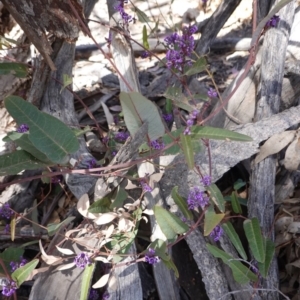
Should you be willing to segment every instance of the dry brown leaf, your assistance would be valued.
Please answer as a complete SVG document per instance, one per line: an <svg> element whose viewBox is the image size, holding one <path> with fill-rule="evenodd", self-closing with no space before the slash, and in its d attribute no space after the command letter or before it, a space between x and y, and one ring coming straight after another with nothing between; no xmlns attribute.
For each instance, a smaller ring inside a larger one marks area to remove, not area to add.
<svg viewBox="0 0 300 300"><path fill-rule="evenodd" d="M34 269L27 278L26 280L32 280L35 275L41 273L48 271L50 267L44 267L42 268Z"/></svg>
<svg viewBox="0 0 300 300"><path fill-rule="evenodd" d="M290 224L293 222L293 217L283 216L285 217L280 217L275 223L275 232L277 233L281 232L285 232Z"/></svg>
<svg viewBox="0 0 300 300"><path fill-rule="evenodd" d="M114 227L113 223L112 225L110 225L108 229L106 231L105 235L106 239L110 237L111 236L113 232L115 227Z"/></svg>
<svg viewBox="0 0 300 300"><path fill-rule="evenodd" d="M297 170L300 163L300 139L298 138L297 138L290 144L286 151L284 161L284 165L286 169L292 171Z"/></svg>
<svg viewBox="0 0 300 300"><path fill-rule="evenodd" d="M102 276L92 287L95 289L100 288L106 285L109 279L110 275L111 274L106 274Z"/></svg>
<svg viewBox="0 0 300 300"><path fill-rule="evenodd" d="M288 226L287 231L290 233L300 233L300 222L293 222Z"/></svg>
<svg viewBox="0 0 300 300"><path fill-rule="evenodd" d="M59 271L70 269L74 267L76 265L75 262L72 262L72 263L61 265L56 268L56 270L61 270Z"/></svg>
<svg viewBox="0 0 300 300"><path fill-rule="evenodd" d="M296 131L294 130L292 131L285 131L281 133L273 135L272 137L268 139L260 149L260 151L256 157L255 160L255 164L259 163L267 157L273 154L275 154L279 152L289 144L292 142L295 136Z"/></svg>
<svg viewBox="0 0 300 300"><path fill-rule="evenodd" d="M94 260L103 262L104 263L109 263L109 260L107 258L99 256L100 257L95 257Z"/></svg>
<svg viewBox="0 0 300 300"><path fill-rule="evenodd" d="M138 185L132 183L132 181L128 180L128 182L125 188L125 190L135 189L139 187L140 186L136 186Z"/></svg>
<svg viewBox="0 0 300 300"><path fill-rule="evenodd" d="M60 257L55 256L51 255L47 255L43 248L41 241L40 239L39 244L40 250L42 254L41 256L44 261L49 265L52 265L63 259Z"/></svg>
<svg viewBox="0 0 300 300"><path fill-rule="evenodd" d="M102 214L101 216L94 220L94 221L97 225L101 225L109 223L115 219L118 215L115 213L110 212L108 213Z"/></svg>
<svg viewBox="0 0 300 300"><path fill-rule="evenodd" d="M71 255L75 253L71 250L66 248L62 248L58 246L55 247L59 250L58 251L66 255Z"/></svg>
<svg viewBox="0 0 300 300"><path fill-rule="evenodd" d="M84 194L78 201L77 206L78 212L83 216L90 219L95 219L96 217L96 215L88 212L89 206L90 208L90 203L89 199L88 194Z"/></svg>

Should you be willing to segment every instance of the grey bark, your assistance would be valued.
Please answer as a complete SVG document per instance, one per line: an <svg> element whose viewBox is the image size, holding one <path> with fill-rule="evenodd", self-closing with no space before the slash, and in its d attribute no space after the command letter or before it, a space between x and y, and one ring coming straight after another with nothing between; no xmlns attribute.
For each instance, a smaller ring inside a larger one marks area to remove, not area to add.
<svg viewBox="0 0 300 300"><path fill-rule="evenodd" d="M285 61L288 42L295 11L295 2L293 1L282 9L280 13L280 22L277 28L266 31L263 47L260 83L258 90L255 120L257 121L275 114L279 112ZM274 232L273 227L274 215L275 193L276 157L272 156L267 158L263 161L253 166L250 178L251 187L248 202L248 214L249 218L257 217L260 223L263 235L274 240ZM277 261L274 256L269 272L268 278L262 280L262 288L278 290L279 279ZM272 292L261 292L263 299L279 299L279 294L276 291Z"/></svg>

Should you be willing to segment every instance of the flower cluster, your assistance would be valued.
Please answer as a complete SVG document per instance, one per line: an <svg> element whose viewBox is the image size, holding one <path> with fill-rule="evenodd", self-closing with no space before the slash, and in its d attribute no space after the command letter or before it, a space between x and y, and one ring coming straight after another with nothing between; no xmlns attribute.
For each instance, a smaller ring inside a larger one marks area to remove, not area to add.
<svg viewBox="0 0 300 300"><path fill-rule="evenodd" d="M89 264L90 264L90 260L87 254L83 252L79 254L75 257L74 262L78 268L84 269L88 263Z"/></svg>
<svg viewBox="0 0 300 300"><path fill-rule="evenodd" d="M20 133L24 133L28 131L29 131L29 126L26 124L22 124L17 128L17 132Z"/></svg>
<svg viewBox="0 0 300 300"><path fill-rule="evenodd" d="M152 192L153 189L149 186L145 179L144 179L140 181L142 188L144 192Z"/></svg>
<svg viewBox="0 0 300 300"><path fill-rule="evenodd" d="M197 187L193 187L195 188L192 188L188 196L187 202L188 204L188 208L191 210L200 207L203 209L208 203L209 202L209 198L205 195L206 194Z"/></svg>
<svg viewBox="0 0 300 300"><path fill-rule="evenodd" d="M125 142L130 135L128 132L117 132L119 133L115 134L115 139L119 140L120 141Z"/></svg>
<svg viewBox="0 0 300 300"><path fill-rule="evenodd" d="M151 248L149 248L148 252L149 253L145 255L145 262L146 262L152 265L158 263L160 260L161 259L157 256L155 256L155 250Z"/></svg>
<svg viewBox="0 0 300 300"><path fill-rule="evenodd" d="M88 168L90 169L95 168L99 166L100 166L94 158L87 160Z"/></svg>
<svg viewBox="0 0 300 300"><path fill-rule="evenodd" d="M193 126L199 112L200 111L194 110L195 111L191 112L188 118L186 124L187 122L187 127L185 129L183 133L185 135L189 135L191 134L190 130L191 126Z"/></svg>
<svg viewBox="0 0 300 300"><path fill-rule="evenodd" d="M209 92L208 90L207 94L210 98L214 98L218 97L218 95L215 89L211 88L209 88Z"/></svg>
<svg viewBox="0 0 300 300"><path fill-rule="evenodd" d="M204 175L206 176L202 176L204 177L200 180L204 187L210 186L212 182L212 180L210 176L208 175Z"/></svg>
<svg viewBox="0 0 300 300"><path fill-rule="evenodd" d="M148 57L150 57L150 52L148 51L143 51L141 55L141 58L144 59Z"/></svg>
<svg viewBox="0 0 300 300"><path fill-rule="evenodd" d="M11 271L13 272L17 269L24 266L27 262L28 261L21 256L20 259L20 263L16 262L10 262Z"/></svg>
<svg viewBox="0 0 300 300"><path fill-rule="evenodd" d="M18 287L17 286L16 282L12 280L7 280L5 285L3 287L2 291L2 295L5 295L3 296L9 297L14 294L14 293Z"/></svg>
<svg viewBox="0 0 300 300"><path fill-rule="evenodd" d="M99 295L98 291L94 289L90 289L88 300L97 300L99 299Z"/></svg>
<svg viewBox="0 0 300 300"><path fill-rule="evenodd" d="M216 226L210 234L211 235L209 236L213 238L215 242L219 241L223 233L223 231L222 226L221 228L218 224L218 226Z"/></svg>
<svg viewBox="0 0 300 300"><path fill-rule="evenodd" d="M164 143L158 140L155 140L150 142L150 147L156 150L159 150L164 148L165 147Z"/></svg>
<svg viewBox="0 0 300 300"><path fill-rule="evenodd" d="M10 209L10 205L7 203L5 203L0 209L0 217L2 217L2 218L10 220L11 218L14 214L14 212Z"/></svg>
<svg viewBox="0 0 300 300"><path fill-rule="evenodd" d="M191 60L190 60L195 44L194 40L193 35L197 30L197 25L192 25L194 26L184 27L182 35L175 33L165 38L166 43L171 49L167 50L166 57L167 62L166 64L168 68L174 68L182 72L185 65L191 65Z"/></svg>
<svg viewBox="0 0 300 300"><path fill-rule="evenodd" d="M276 15L275 15L266 23L265 27L266 29L272 27L276 27L280 20L280 17Z"/></svg>
<svg viewBox="0 0 300 300"><path fill-rule="evenodd" d="M131 15L127 14L124 9L124 4L128 3L128 0L119 0L119 4L118 5L114 7L116 11L117 10L120 14L122 18L124 27L125 26L127 26L130 24L128 23L134 20L134 19Z"/></svg>
<svg viewBox="0 0 300 300"><path fill-rule="evenodd" d="M163 114L162 116L166 123L167 122L171 122L173 119L173 118L172 114Z"/></svg>
<svg viewBox="0 0 300 300"><path fill-rule="evenodd" d="M106 290L102 296L102 300L108 300L110 297L110 295Z"/></svg>

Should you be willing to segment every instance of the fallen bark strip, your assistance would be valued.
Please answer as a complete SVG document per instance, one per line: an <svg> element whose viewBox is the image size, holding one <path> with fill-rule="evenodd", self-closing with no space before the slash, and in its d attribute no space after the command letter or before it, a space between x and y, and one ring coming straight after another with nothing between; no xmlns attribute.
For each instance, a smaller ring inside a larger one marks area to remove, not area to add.
<svg viewBox="0 0 300 300"><path fill-rule="evenodd" d="M295 7L295 0L282 9L280 13L280 22L277 28L266 31L263 47L260 84L258 90L257 102L255 119L260 120L275 114L279 112L286 54L291 29L294 17ZM265 159L261 162L252 166L252 171L250 177L250 192L248 200L248 218L256 217L258 219L264 236L269 236L274 242L274 230L273 226L274 218L275 190L276 158L274 155ZM279 289L279 276L276 256L273 258L267 279L261 279L261 287L268 289ZM276 292L261 292L263 299L279 299L279 294Z"/></svg>

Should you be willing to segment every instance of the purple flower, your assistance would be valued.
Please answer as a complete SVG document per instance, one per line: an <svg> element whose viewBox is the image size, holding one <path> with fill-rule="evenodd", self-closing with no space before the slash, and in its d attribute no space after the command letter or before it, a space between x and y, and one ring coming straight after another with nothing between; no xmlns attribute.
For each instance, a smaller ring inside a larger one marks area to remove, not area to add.
<svg viewBox="0 0 300 300"><path fill-rule="evenodd" d="M2 207L1 209L0 207L0 217L4 218L9 220L14 214L14 212L10 209L10 205L7 203L5 203Z"/></svg>
<svg viewBox="0 0 300 300"><path fill-rule="evenodd" d="M107 144L108 140L109 142L109 138L110 137L106 136L102 138L102 142L105 144Z"/></svg>
<svg viewBox="0 0 300 300"><path fill-rule="evenodd" d="M153 140L155 141L151 141L150 144L151 148L158 150L163 149L165 147L164 143L159 141L160 140Z"/></svg>
<svg viewBox="0 0 300 300"><path fill-rule="evenodd" d="M188 204L188 208L191 210L196 209L194 208L200 207L203 209L208 203L209 202L209 198L205 195L206 194L197 187L193 187L195 188L192 188L188 196L187 202Z"/></svg>
<svg viewBox="0 0 300 300"><path fill-rule="evenodd" d="M88 160L87 161L88 167L89 169L97 167L98 165L97 161L93 158Z"/></svg>
<svg viewBox="0 0 300 300"><path fill-rule="evenodd" d="M202 184L206 187L206 186L210 186L212 182L210 181L212 180L210 176L209 175L205 175L201 180Z"/></svg>
<svg viewBox="0 0 300 300"><path fill-rule="evenodd" d="M172 114L162 114L163 118L166 122L170 122L174 119L173 118Z"/></svg>
<svg viewBox="0 0 300 300"><path fill-rule="evenodd" d="M87 264L90 264L90 260L87 254L83 252L79 254L75 257L74 261L77 267L83 269L84 269Z"/></svg>
<svg viewBox="0 0 300 300"><path fill-rule="evenodd" d="M102 300L108 300L110 296L108 292L109 291L105 291L103 295L102 296Z"/></svg>
<svg viewBox="0 0 300 300"><path fill-rule="evenodd" d="M10 224L6 224L4 229L4 233L7 234L11 233L10 232Z"/></svg>
<svg viewBox="0 0 300 300"><path fill-rule="evenodd" d="M128 26L129 22L133 21L134 19L131 15L127 14L124 9L124 3L126 3L129 1L119 0L120 4L114 7L120 14L122 18L124 23L123 24L124 26Z"/></svg>
<svg viewBox="0 0 300 300"><path fill-rule="evenodd" d="M141 179L141 183L140 181L143 191L146 192L152 192L153 189L149 186L147 182L143 179L142 181Z"/></svg>
<svg viewBox="0 0 300 300"><path fill-rule="evenodd" d="M280 17L276 15L275 15L266 23L265 28L276 27L280 20Z"/></svg>
<svg viewBox="0 0 300 300"><path fill-rule="evenodd" d="M191 127L194 123L194 120L190 119L188 119L187 122L187 126Z"/></svg>
<svg viewBox="0 0 300 300"><path fill-rule="evenodd" d="M88 300L97 300L99 299L99 295L98 291L94 289L90 289Z"/></svg>
<svg viewBox="0 0 300 300"><path fill-rule="evenodd" d="M28 131L29 130L29 126L26 124L22 124L17 128L17 132L20 133L24 133Z"/></svg>
<svg viewBox="0 0 300 300"><path fill-rule="evenodd" d="M190 135L191 134L190 127L186 127L183 133L185 135Z"/></svg>
<svg viewBox="0 0 300 300"><path fill-rule="evenodd" d="M102 300L108 300L110 297L110 295L106 290L102 296Z"/></svg>
<svg viewBox="0 0 300 300"><path fill-rule="evenodd" d="M17 288L16 282L12 280L6 280L6 284L3 287L2 294L7 297L11 297L9 296L13 295Z"/></svg>
<svg viewBox="0 0 300 300"><path fill-rule="evenodd" d="M56 184L60 183L62 180L62 176L60 175L56 176L51 177L51 183Z"/></svg>
<svg viewBox="0 0 300 300"><path fill-rule="evenodd" d="M214 98L218 97L218 95L215 89L211 88L209 88L209 92L208 90L207 94L210 98Z"/></svg>
<svg viewBox="0 0 300 300"><path fill-rule="evenodd" d="M223 233L223 231L222 227L221 227L218 225L217 225L210 234L210 238L211 237L213 238L215 242L219 241Z"/></svg>
<svg viewBox="0 0 300 300"><path fill-rule="evenodd" d="M174 68L182 72L185 65L191 65L191 60L190 60L195 44L194 39L192 35L197 31L197 26L193 25L195 26L184 27L182 31L182 35L174 33L164 39L166 43L171 49L167 50L166 57L167 62L166 64L168 68Z"/></svg>
<svg viewBox="0 0 300 300"><path fill-rule="evenodd" d="M13 273L16 269L17 269L24 266L27 262L28 261L21 256L20 259L21 260L20 263L16 262L10 262L10 266Z"/></svg>
<svg viewBox="0 0 300 300"><path fill-rule="evenodd" d="M148 51L143 51L141 55L141 58L145 59L146 58L150 56L150 52Z"/></svg>
<svg viewBox="0 0 300 300"><path fill-rule="evenodd" d="M119 132L115 135L115 139L125 142L124 141L128 140L126 139L131 135L127 132Z"/></svg>
<svg viewBox="0 0 300 300"><path fill-rule="evenodd" d="M161 259L157 256L155 256L155 250L151 248L149 248L148 252L149 253L145 255L145 262L146 262L152 265L158 263L160 260Z"/></svg>

